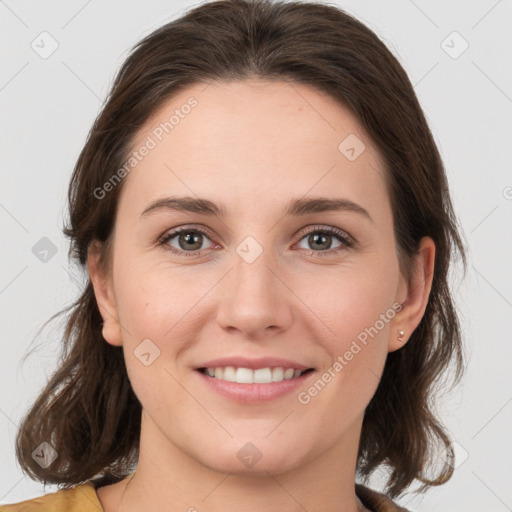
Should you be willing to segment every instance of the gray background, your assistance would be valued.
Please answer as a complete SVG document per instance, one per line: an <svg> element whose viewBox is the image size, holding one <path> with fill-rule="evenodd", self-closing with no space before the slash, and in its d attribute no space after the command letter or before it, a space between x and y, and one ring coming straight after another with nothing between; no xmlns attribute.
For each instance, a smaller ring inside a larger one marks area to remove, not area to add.
<svg viewBox="0 0 512 512"><path fill-rule="evenodd" d="M408 495L398 501L414 511L512 511L512 457L510 429L512 422L511 334L512 282L509 262L512 251L512 231L509 226L512 206L511 142L512 84L511 48L512 8L511 1L360 1L333 1L360 19L381 36L407 70L428 119L446 165L454 202L469 247L469 271L464 281L457 266L453 278L470 360L464 383L438 403L441 417L455 439L458 459L454 476L446 485L430 491L423 499ZM57 486L43 486L24 476L14 459L14 437L19 420L56 367L63 321L55 321L32 343L43 322L75 298L84 279L79 270L68 264L66 239L60 234L66 209L65 198L70 172L117 70L133 44L171 18L179 16L196 3L181 1L69 1L65 2L0 0L1 38L0 96L2 121L0 125L1 163L0 222L2 241L0 255L1 396L0 411L0 503L12 503L57 490ZM49 36L39 36L45 30L59 45L54 53L43 59L30 45L51 48ZM58 252L44 256L37 251L42 237L47 237ZM37 350L22 366L21 359L29 348ZM377 489L380 483L379 475L372 482Z"/></svg>

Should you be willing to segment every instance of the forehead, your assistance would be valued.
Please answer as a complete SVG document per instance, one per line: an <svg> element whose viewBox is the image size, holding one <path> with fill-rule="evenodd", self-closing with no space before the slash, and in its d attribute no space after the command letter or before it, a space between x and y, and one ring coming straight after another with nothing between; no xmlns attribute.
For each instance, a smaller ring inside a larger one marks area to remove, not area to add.
<svg viewBox="0 0 512 512"><path fill-rule="evenodd" d="M122 195L130 197L130 204L142 204L171 193L195 194L212 197L229 194L229 202L242 204L274 199L279 202L283 195L299 197L309 193L316 195L332 195L334 191L351 195L351 199L365 202L364 197L369 195L382 203L386 202L384 167L376 148L351 112L327 94L303 84L273 81L247 80L193 85L170 98L154 113L139 131L132 145L134 151L147 147L142 158L136 162L129 174Z"/></svg>

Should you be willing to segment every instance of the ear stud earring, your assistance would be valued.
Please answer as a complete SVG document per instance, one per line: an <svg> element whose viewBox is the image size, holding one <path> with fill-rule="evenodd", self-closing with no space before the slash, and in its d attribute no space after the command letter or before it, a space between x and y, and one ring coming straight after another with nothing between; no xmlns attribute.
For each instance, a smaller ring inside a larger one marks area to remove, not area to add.
<svg viewBox="0 0 512 512"><path fill-rule="evenodd" d="M399 330L397 331L398 333L398 341L402 342L403 340L404 342L404 337L403 339L404 334L405 334L403 330Z"/></svg>

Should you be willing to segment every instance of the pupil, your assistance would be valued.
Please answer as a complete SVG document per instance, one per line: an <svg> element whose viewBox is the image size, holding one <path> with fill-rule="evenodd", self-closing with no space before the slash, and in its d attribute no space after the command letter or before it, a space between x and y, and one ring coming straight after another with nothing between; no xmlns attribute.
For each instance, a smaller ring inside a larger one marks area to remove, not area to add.
<svg viewBox="0 0 512 512"><path fill-rule="evenodd" d="M320 240L320 245L323 245L327 247L323 247L321 248L328 249L330 245L331 244L325 242L329 237L329 235L317 234L313 235L312 236L312 237L315 243L319 242Z"/></svg>
<svg viewBox="0 0 512 512"><path fill-rule="evenodd" d="M200 238L198 234L186 233L180 236L180 242L185 242L185 245L192 243L192 244L196 243L200 247L201 243L197 241L200 239L198 238ZM192 249L197 249L197 247L193 247ZM188 247L190 250L190 245Z"/></svg>

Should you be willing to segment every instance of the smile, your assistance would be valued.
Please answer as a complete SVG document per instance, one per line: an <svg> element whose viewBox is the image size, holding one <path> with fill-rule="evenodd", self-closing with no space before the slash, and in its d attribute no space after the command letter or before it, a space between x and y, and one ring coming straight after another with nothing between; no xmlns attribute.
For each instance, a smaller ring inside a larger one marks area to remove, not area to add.
<svg viewBox="0 0 512 512"><path fill-rule="evenodd" d="M251 404L256 405L271 401L284 396L293 392L299 392L301 388L305 386L305 381L316 373L312 368L304 370L282 367L251 369L243 367L231 367L217 367L199 368L194 372L207 387L207 390L212 391L216 394L235 402L245 405Z"/></svg>
<svg viewBox="0 0 512 512"><path fill-rule="evenodd" d="M297 378L313 369L302 370L291 368L276 367L272 368L268 367L253 370L253 369L241 367L225 366L227 367L221 367L199 368L201 372L209 377L229 382L234 382L242 384L267 384L275 382Z"/></svg>

